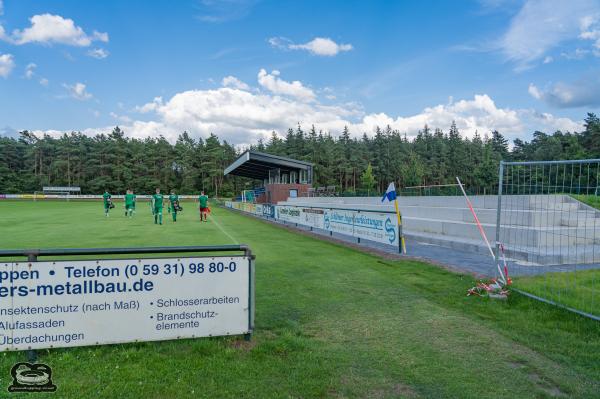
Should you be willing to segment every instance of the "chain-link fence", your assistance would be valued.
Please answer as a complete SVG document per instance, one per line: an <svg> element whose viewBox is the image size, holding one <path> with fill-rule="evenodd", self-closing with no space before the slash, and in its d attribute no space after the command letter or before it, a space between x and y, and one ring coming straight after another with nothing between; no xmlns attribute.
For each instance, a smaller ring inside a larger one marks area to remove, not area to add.
<svg viewBox="0 0 600 399"><path fill-rule="evenodd" d="M597 208L600 204L600 160L576 160L572 161L527 162L502 162L500 166L496 235L497 239L497 261L502 262L503 255L511 261L515 289L535 298L567 308L581 314L600 320L600 212Z"/></svg>

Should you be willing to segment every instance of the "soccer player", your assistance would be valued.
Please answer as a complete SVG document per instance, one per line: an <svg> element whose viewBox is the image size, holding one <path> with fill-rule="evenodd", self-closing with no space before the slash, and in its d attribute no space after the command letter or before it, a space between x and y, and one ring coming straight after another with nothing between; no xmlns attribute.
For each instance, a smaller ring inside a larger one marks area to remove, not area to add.
<svg viewBox="0 0 600 399"><path fill-rule="evenodd" d="M111 194L109 193L107 189L105 189L105 191L103 195L103 200L105 216L108 217L109 215L109 211L111 207L112 202L111 198L112 198Z"/></svg>
<svg viewBox="0 0 600 399"><path fill-rule="evenodd" d="M125 217L129 216L131 219L134 210L135 208L135 200L136 200L132 190L130 189L126 191L125 200Z"/></svg>
<svg viewBox="0 0 600 399"><path fill-rule="evenodd" d="M179 200L177 195L176 195L174 190L172 190L171 193L168 198L169 202L169 206L168 210L171 214L172 216L173 222L177 222L177 213L179 209Z"/></svg>
<svg viewBox="0 0 600 399"><path fill-rule="evenodd" d="M153 207L154 223L162 225L163 202L163 196L160 192L160 188L156 188L156 192L152 197L152 203Z"/></svg>
<svg viewBox="0 0 600 399"><path fill-rule="evenodd" d="M202 222L204 217L204 222L207 222L208 204L208 197L209 196L205 195L204 191L201 191L201 194L198 199L199 200L200 220Z"/></svg>
<svg viewBox="0 0 600 399"><path fill-rule="evenodd" d="M132 212L132 214L135 214L136 208L137 197L136 194L133 193L133 190L130 190L133 197Z"/></svg>

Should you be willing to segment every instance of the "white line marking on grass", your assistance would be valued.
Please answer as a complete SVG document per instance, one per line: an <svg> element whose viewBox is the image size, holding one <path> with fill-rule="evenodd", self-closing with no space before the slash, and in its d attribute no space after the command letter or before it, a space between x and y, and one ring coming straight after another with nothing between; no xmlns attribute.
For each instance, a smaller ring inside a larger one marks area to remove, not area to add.
<svg viewBox="0 0 600 399"><path fill-rule="evenodd" d="M216 220L211 211L210 215L209 213L211 219L218 228L227 236L235 243L233 244L238 244L239 246L239 242L224 229Z"/></svg>

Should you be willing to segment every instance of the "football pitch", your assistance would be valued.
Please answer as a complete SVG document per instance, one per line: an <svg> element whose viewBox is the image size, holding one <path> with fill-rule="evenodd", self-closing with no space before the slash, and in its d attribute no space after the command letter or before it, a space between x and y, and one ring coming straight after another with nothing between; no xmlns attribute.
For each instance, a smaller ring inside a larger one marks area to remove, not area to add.
<svg viewBox="0 0 600 399"><path fill-rule="evenodd" d="M598 323L515 294L504 302L464 296L474 282L472 276L452 273L434 265L410 260L392 260L290 230L283 227L213 206L208 223L199 222L197 203L185 202L175 224L165 210L163 225L155 225L148 204L139 202L134 218L125 218L121 202L105 218L101 202L31 202L1 201L0 206L0 249L5 249L248 244L256 256L256 329L250 343L239 337L207 338L39 351L39 361L51 365L58 392L47 397L100 398L313 398L317 397L406 398L489 398L600 397L600 328ZM0 396L7 396L11 365L27 358L24 352L4 352L0 358Z"/></svg>

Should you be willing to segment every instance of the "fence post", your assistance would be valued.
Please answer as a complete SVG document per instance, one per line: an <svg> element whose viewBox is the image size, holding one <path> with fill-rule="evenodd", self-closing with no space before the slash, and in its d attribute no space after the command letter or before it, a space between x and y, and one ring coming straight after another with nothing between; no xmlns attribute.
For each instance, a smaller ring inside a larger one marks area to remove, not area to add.
<svg viewBox="0 0 600 399"><path fill-rule="evenodd" d="M501 220L502 205L503 185L504 163L503 159L500 161L499 170L498 190L497 201L497 206L496 229L496 247L495 260L497 264L500 262L500 242Z"/></svg>
<svg viewBox="0 0 600 399"><path fill-rule="evenodd" d="M35 363L37 360L37 351L35 350L31 349L27 350L27 358L29 363ZM37 255L34 253L28 253L27 258L28 262L37 262Z"/></svg>

